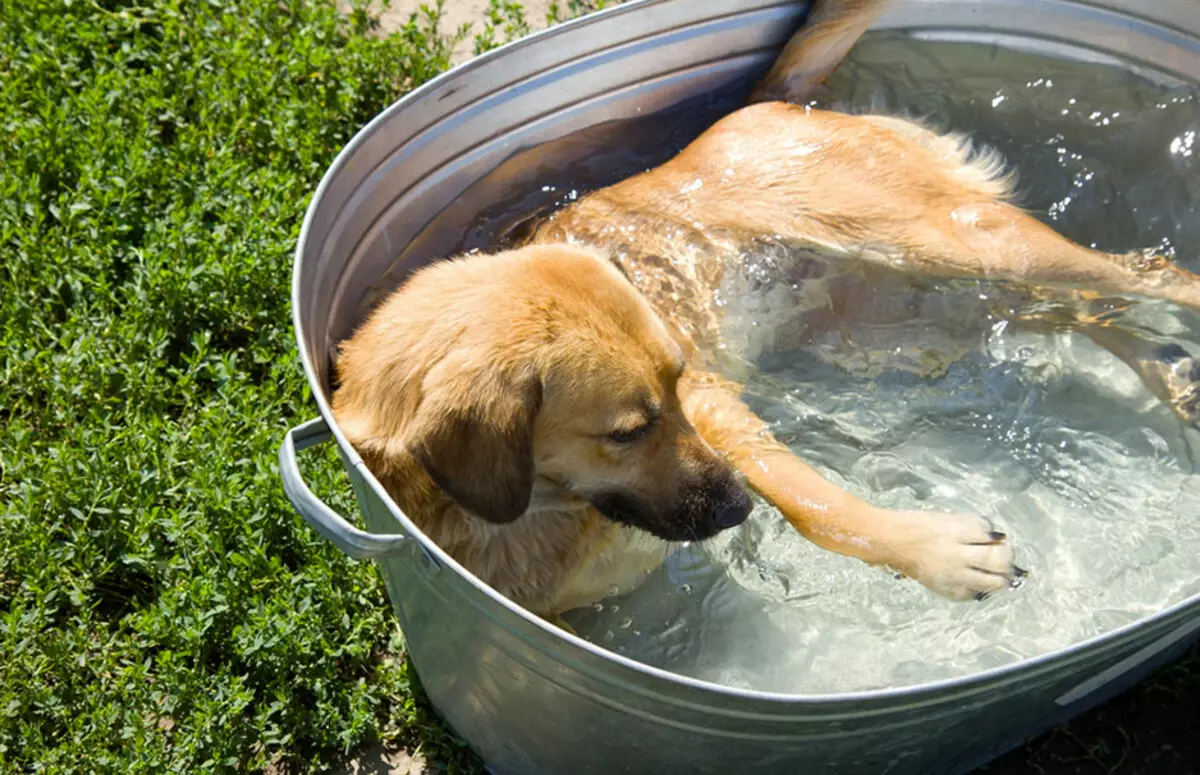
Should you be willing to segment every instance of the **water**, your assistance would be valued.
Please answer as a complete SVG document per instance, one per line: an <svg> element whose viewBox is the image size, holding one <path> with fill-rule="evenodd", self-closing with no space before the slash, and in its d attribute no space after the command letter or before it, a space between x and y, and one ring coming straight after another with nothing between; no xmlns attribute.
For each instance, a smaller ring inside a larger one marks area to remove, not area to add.
<svg viewBox="0 0 1200 775"><path fill-rule="evenodd" d="M932 379L893 369L849 369L810 354L767 357L749 385L751 403L795 451L838 483L881 506L979 512L1008 534L1030 576L1020 587L972 604L949 603L916 584L812 546L761 501L745 528L684 550L636 591L567 617L581 635L627 656L690 676L743 688L817 694L899 686L962 675L1045 653L1131 622L1200 592L1200 484L1193 459L1200 432L1184 428L1122 363L1079 336L1021 334L994 320L980 327L972 352ZM1194 215L1200 194L1200 103L1195 87L1157 85L1114 67L1052 60L1027 53L874 34L864 39L831 83L842 104L922 117L938 127L968 132L1001 150L1019 173L1023 204L1073 240L1107 250L1157 246L1193 271L1200 270L1200 219ZM1200 353L1200 319L1167 304L1142 303L1130 315L1144 331ZM554 183L544 197L574 196L586 178ZM937 294L976 292L937 285Z"/></svg>

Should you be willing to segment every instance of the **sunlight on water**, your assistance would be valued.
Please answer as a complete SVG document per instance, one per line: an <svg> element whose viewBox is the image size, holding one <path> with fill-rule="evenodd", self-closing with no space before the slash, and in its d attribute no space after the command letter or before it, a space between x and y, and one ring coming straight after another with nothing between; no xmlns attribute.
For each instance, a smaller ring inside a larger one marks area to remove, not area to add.
<svg viewBox="0 0 1200 775"><path fill-rule="evenodd" d="M882 506L980 513L1013 538L1019 563L1032 571L1023 585L978 604L949 603L915 584L812 546L761 501L745 529L727 533L703 547L689 546L636 592L567 617L583 636L633 658L695 677L739 687L795 693L829 693L904 685L957 676L1033 657L1124 625L1200 592L1200 483L1192 459L1200 433L1183 427L1120 361L1079 336L1015 333L1009 326L984 324L970 352L932 379L893 369L853 370L822 353L767 357L749 386L751 402L793 449L836 481ZM1193 88L1156 86L1111 67L1077 64L997 49L873 34L862 42L831 84L843 103L922 117L938 127L970 132L1002 151L1019 173L1023 205L1075 240L1110 251L1156 246L1193 270L1200 270L1200 144L1200 104ZM1143 330L1200 353L1200 320L1169 305L1144 303L1130 314ZM895 344L924 333L900 328L887 331ZM930 302L969 291L936 285Z"/></svg>

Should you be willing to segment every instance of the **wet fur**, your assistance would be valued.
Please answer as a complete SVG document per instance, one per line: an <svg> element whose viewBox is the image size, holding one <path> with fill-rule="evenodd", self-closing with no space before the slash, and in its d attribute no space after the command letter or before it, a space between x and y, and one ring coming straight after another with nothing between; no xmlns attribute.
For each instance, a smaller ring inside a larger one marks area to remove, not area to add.
<svg viewBox="0 0 1200 775"><path fill-rule="evenodd" d="M807 346L822 330L877 311L863 289L890 283L918 288L930 278L988 279L1007 284L1013 301L1050 297L1062 303L1050 319L1027 322L1083 332L1130 364L1176 412L1196 403L1187 353L1169 358L1106 319L1089 315L1089 304L1104 294L1149 296L1200 308L1200 280L1150 254L1108 255L1075 245L1011 204L1015 182L999 155L961 135L938 133L914 121L883 115L850 115L787 104L809 99L882 6L881 0L826 0L788 46L751 105L723 118L668 163L577 200L537 226L527 245L511 252L438 263L416 274L378 309L342 348L333 410L345 434L402 509L435 541L478 577L523 606L549 616L637 584L672 548L662 536L714 529L714 515L736 516L740 504L726 480L730 466L814 543L870 563L887 565L956 600L989 594L1019 575L1007 539L976 516L876 509L828 483L776 439L741 400L737 377L755 355L728 347L731 323L722 294L737 286L747 252L780 248L785 256L774 279L784 303L762 348L786 350ZM639 411L633 396L650 396L662 417L643 445L615 446L604 435ZM634 503L644 530L629 526L621 508L599 513L617 495Z"/></svg>
<svg viewBox="0 0 1200 775"><path fill-rule="evenodd" d="M429 537L489 585L531 610L548 615L597 600L615 587L630 588L664 559L669 544L647 530L702 537L712 529L687 521L698 512L678 507L700 500L700 507L729 505L749 511L749 503L728 466L701 440L684 416L675 390L683 364L680 350L655 313L606 258L590 250L556 245L531 247L519 252L437 263L421 271L374 312L343 348L337 364L340 383L332 406L343 431L383 486ZM646 506L648 522L640 530L601 515L590 501L613 498L615 493ZM628 449L605 438L610 429L639 424L650 408L657 414L654 438Z"/></svg>

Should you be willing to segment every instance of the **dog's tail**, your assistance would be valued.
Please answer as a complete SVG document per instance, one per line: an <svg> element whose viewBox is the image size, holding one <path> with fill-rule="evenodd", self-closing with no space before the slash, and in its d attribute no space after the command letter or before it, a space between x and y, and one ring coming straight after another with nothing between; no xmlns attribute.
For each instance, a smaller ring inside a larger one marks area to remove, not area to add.
<svg viewBox="0 0 1200 775"><path fill-rule="evenodd" d="M878 16L888 0L813 0L807 20L789 41L769 72L752 93L749 103L780 101L802 104L820 96L825 79L833 72L858 39Z"/></svg>

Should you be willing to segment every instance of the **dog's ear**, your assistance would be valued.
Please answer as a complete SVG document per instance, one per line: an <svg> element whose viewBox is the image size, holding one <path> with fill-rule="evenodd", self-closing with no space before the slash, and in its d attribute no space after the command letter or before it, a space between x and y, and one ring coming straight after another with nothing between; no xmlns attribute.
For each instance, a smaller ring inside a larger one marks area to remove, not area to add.
<svg viewBox="0 0 1200 775"><path fill-rule="evenodd" d="M471 356L460 352L451 354L428 372L422 386L422 400L404 438L407 449L430 477L450 497L468 511L488 521L503 524L516 519L527 510L533 489L534 469L532 441L534 419L541 406L541 381L531 373L508 374L485 362L466 363Z"/></svg>

